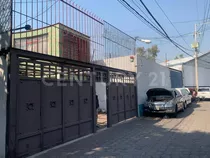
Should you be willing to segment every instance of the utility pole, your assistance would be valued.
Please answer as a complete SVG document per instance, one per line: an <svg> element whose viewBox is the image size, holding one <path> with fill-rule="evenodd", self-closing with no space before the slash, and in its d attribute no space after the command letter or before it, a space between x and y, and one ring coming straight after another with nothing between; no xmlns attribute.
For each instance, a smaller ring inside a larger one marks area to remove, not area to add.
<svg viewBox="0 0 210 158"><path fill-rule="evenodd" d="M166 54L165 52L165 61L167 67L168 65L167 52Z"/></svg>
<svg viewBox="0 0 210 158"><path fill-rule="evenodd" d="M199 88L198 81L198 49L197 34L197 24L195 24L195 29L194 38L195 46L194 44L195 52L195 80L196 90L197 92Z"/></svg>

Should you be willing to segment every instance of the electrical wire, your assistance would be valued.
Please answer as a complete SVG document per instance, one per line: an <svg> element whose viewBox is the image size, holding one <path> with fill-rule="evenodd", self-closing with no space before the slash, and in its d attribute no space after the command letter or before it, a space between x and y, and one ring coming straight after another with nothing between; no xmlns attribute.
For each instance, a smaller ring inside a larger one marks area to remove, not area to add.
<svg viewBox="0 0 210 158"><path fill-rule="evenodd" d="M174 41L172 40L159 30L159 29L152 24L137 11L125 0L118 0L118 2L119 2L127 9L132 13L146 25L159 34L163 37L167 39L170 39L170 41L176 45L177 47L177 45L181 47L186 50L188 50Z"/></svg>
<svg viewBox="0 0 210 158"><path fill-rule="evenodd" d="M174 28L179 35L183 40L188 47L190 47L186 41L178 30L175 26L171 21L165 12L157 1L158 0L154 0L157 5L162 12L168 20L170 23Z"/></svg>
<svg viewBox="0 0 210 158"><path fill-rule="evenodd" d="M44 11L37 14L34 18L38 18L38 17L46 12L52 8L59 0L54 0L56 1L45 10ZM15 27L16 28L20 27L24 24L25 24L33 19L29 19L27 20L24 22L23 22ZM29 1L28 3L30 3ZM15 11L14 9L13 11Z"/></svg>
<svg viewBox="0 0 210 158"><path fill-rule="evenodd" d="M156 20L161 29L163 29L164 30L163 32L161 31L152 24L146 19L137 11L125 0L118 0L118 2L119 2L127 9L132 13L145 24L159 34L170 41L173 45L179 49L184 53L192 57L194 57L183 49L187 49L185 48L171 39L170 38L167 34L165 30L162 27L158 22L157 20ZM147 5L144 5L145 9L149 11L148 13L151 14L151 13L147 7L145 6ZM151 16L155 19L153 15ZM210 62L205 61L205 62L210 63ZM139 1L143 2L141 0ZM163 33L164 32L166 33Z"/></svg>
<svg viewBox="0 0 210 158"><path fill-rule="evenodd" d="M208 4L207 12L205 16L204 23L206 23L209 18L210 2L209 0L208 1L207 5ZM204 26L202 32L203 32L202 35L200 42L200 46L201 46L204 38L207 24L204 24ZM206 13L206 10L205 11Z"/></svg>
<svg viewBox="0 0 210 158"><path fill-rule="evenodd" d="M145 8L148 12L150 16L151 16L161 29L164 33L169 41L171 41L171 43L172 43L178 48L181 50L186 49L187 51L187 49L182 46L171 39L168 35L164 29L161 25L153 15L147 7L142 0L140 0L140 1ZM185 51L184 52L184 53L191 56L190 54ZM181 49L180 48L181 46Z"/></svg>

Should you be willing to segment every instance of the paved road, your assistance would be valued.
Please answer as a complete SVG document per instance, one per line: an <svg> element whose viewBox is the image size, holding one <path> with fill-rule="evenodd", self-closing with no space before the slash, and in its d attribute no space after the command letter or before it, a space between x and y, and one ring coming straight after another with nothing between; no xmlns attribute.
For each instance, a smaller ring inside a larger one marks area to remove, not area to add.
<svg viewBox="0 0 210 158"><path fill-rule="evenodd" d="M44 158L48 157L50 158L91 157L89 158L95 157L108 158L115 157L132 158L130 157L155 158L177 158L181 157L186 158L190 157L195 158L199 157L202 158L210 158L210 102L203 102L196 105L196 104L191 105L184 113L180 113L177 118L173 119L167 119L159 117L149 117L142 119L138 119L122 124L121 124L102 132L100 132L92 136L61 148L50 151L40 156L35 157L37 158Z"/></svg>

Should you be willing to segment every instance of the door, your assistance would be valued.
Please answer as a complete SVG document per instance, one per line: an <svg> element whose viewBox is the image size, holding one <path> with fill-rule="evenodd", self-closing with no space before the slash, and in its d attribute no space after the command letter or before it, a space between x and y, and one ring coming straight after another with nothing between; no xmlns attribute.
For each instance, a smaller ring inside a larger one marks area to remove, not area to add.
<svg viewBox="0 0 210 158"><path fill-rule="evenodd" d="M183 107L183 103L181 93L179 91L175 91L176 101L177 107L178 109L176 110L180 111Z"/></svg>

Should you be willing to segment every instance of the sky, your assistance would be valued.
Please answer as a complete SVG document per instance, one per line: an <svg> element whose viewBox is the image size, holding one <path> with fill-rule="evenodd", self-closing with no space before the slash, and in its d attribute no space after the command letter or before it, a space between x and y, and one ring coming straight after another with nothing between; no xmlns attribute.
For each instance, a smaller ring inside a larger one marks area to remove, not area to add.
<svg viewBox="0 0 210 158"><path fill-rule="evenodd" d="M121 30L134 37L138 36L145 39L149 39L155 37L161 37L159 35L144 24L125 8L116 0L75 0L75 3L97 15L104 20L110 23ZM199 23L198 21L204 19L204 11L205 5L207 0L157 0L157 1L174 25L180 34L185 34L193 32L195 23ZM168 41L164 40L156 39L151 39L153 44L146 44L138 42L138 46L147 48L153 46L151 45L157 44L160 51L157 58L159 62L163 61L167 58L168 60L173 59L176 55L183 54L187 57L184 53L179 50ZM165 29L169 36L179 36L179 35L158 7L154 0L144 0L144 2L158 21L163 27ZM209 38L210 32L208 29L210 28L209 24L206 31L204 35L203 41L200 47L200 51L203 53L210 51ZM178 43L187 48L192 50L191 48L191 44L194 40L193 33L187 36L183 36L184 40L180 38L173 39ZM193 22L181 23L176 23L178 22L189 21L193 20ZM192 51L187 52L192 55L195 53ZM198 28L202 25L198 24ZM129 2L132 0L126 0Z"/></svg>

